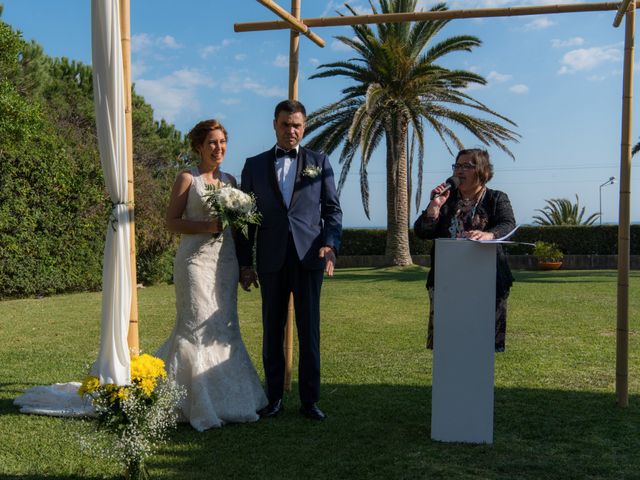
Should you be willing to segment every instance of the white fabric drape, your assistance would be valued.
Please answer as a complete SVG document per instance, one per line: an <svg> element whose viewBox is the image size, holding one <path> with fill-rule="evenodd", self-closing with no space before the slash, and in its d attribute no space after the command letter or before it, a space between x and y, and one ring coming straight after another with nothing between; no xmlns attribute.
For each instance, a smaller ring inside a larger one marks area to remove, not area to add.
<svg viewBox="0 0 640 480"><path fill-rule="evenodd" d="M130 383L130 360L127 338L131 301L131 276L130 267L129 220L127 160L126 156L125 95L120 31L119 0L92 0L92 51L94 99L100 156L107 189L113 203L112 218L107 230L104 253L102 312L100 351L92 372L99 377L101 383L112 383L121 385Z"/></svg>
<svg viewBox="0 0 640 480"><path fill-rule="evenodd" d="M121 50L118 0L92 0L93 85L100 156L107 188L113 204L112 217L107 229L104 253L102 310L100 348L92 373L100 377L100 383L130 384L130 360L127 338L131 301L131 286L129 228L128 183L126 149L125 105L122 54ZM79 416L92 415L94 411L91 402L77 394L80 382L31 387L13 401L21 408L20 412L27 413L60 416Z"/></svg>

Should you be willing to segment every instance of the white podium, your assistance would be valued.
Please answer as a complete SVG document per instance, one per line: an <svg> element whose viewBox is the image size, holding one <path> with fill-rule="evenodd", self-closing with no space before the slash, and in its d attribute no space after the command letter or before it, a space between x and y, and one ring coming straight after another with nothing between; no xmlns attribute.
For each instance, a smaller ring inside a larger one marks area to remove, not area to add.
<svg viewBox="0 0 640 480"><path fill-rule="evenodd" d="M463 240L437 239L435 257L434 332L431 435L432 440L448 442L493 443L495 317L496 245Z"/></svg>

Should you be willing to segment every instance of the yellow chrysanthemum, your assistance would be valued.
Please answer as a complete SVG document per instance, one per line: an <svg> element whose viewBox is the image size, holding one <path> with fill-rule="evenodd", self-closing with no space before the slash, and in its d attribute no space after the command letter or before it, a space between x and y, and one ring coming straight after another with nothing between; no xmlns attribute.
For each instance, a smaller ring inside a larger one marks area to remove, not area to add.
<svg viewBox="0 0 640 480"><path fill-rule="evenodd" d="M164 378L166 377L166 373L164 365L164 361L156 357L146 354L144 354L132 359L131 364L131 379L135 382L139 382L145 379L155 379L159 377Z"/></svg>
<svg viewBox="0 0 640 480"><path fill-rule="evenodd" d="M139 387L143 392L146 396L151 396L156 386L156 382L155 379L146 378L141 380L140 380L138 384Z"/></svg>
<svg viewBox="0 0 640 480"><path fill-rule="evenodd" d="M78 390L78 395L83 396L96 390L100 385L99 378L94 376L87 376Z"/></svg>
<svg viewBox="0 0 640 480"><path fill-rule="evenodd" d="M127 387L118 387L114 385L115 388L111 391L110 395L109 400L112 404L118 400L124 400L128 397L129 393Z"/></svg>

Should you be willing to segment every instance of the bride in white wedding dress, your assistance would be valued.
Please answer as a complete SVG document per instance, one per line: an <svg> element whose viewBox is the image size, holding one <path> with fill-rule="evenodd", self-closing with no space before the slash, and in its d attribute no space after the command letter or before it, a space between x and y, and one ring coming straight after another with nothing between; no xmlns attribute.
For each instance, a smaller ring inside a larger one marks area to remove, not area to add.
<svg viewBox="0 0 640 480"><path fill-rule="evenodd" d="M171 231L182 234L174 265L174 277L177 315L174 330L156 354L165 361L168 376L187 389L187 396L180 406L183 419L200 431L228 423L256 421L259 417L255 412L267 404L267 399L241 337L237 311L238 266L232 232L229 227L222 232L219 220L210 216L203 197L207 184L236 184L235 178L219 170L226 151L227 132L217 120L207 120L197 124L189 133L192 149L202 158L198 166L179 174L174 185L167 213L167 226Z"/></svg>

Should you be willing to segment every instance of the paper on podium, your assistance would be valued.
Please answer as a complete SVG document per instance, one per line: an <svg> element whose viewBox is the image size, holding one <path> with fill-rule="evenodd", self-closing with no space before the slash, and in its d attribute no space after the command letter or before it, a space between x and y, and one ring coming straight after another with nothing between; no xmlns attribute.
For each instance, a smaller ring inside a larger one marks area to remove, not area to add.
<svg viewBox="0 0 640 480"><path fill-rule="evenodd" d="M488 240L481 240L465 239L474 242L492 244L492 243L509 244L522 244L526 245L535 246L534 244L523 242L516 242L507 240L515 233L515 231L519 228L518 224L514 229L502 237L496 239Z"/></svg>

